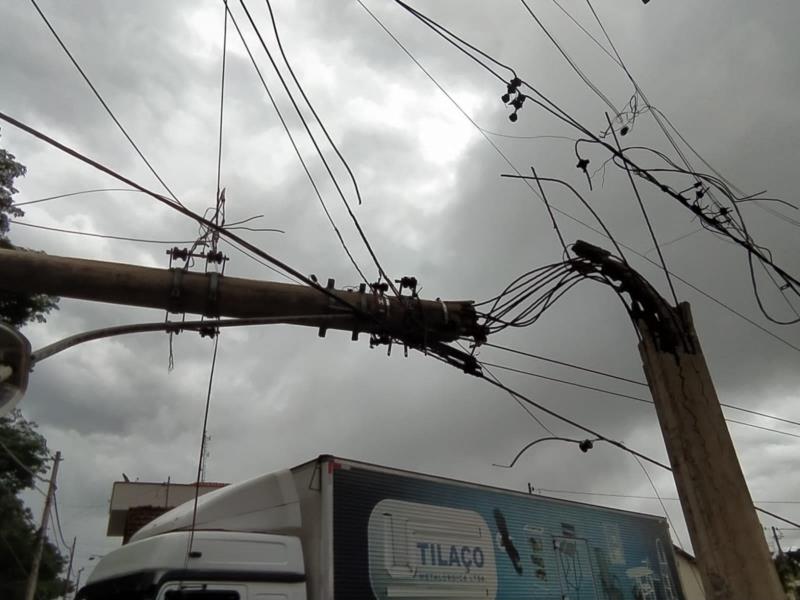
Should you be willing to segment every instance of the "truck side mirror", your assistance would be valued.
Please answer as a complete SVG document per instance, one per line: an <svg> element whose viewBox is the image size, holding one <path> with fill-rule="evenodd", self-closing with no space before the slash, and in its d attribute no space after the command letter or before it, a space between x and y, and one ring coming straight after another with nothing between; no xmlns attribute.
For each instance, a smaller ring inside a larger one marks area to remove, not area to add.
<svg viewBox="0 0 800 600"><path fill-rule="evenodd" d="M27 388L28 379L31 363L31 347L27 338L14 329L4 324L0 324L0 417L10 413L17 405L24 395Z"/></svg>

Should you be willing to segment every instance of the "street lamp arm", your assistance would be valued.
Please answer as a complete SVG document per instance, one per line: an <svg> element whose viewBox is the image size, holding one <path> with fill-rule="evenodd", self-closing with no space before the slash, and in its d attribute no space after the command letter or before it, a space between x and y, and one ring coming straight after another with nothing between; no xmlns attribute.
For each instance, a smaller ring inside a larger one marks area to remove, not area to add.
<svg viewBox="0 0 800 600"><path fill-rule="evenodd" d="M601 441L601 438L597 438L590 440L584 440L555 436L550 436L537 439L530 442L523 447L509 464L505 465L493 463L493 466L503 468L512 468L525 452L533 446L538 443L546 441L563 441L578 444L583 452L587 452L592 447L592 443L596 441Z"/></svg>
<svg viewBox="0 0 800 600"><path fill-rule="evenodd" d="M86 342L126 334L152 332L158 331L177 332L184 330L198 331L223 327L247 326L286 323L297 323L309 320L324 320L342 318L335 315L305 315L289 317L262 317L231 319L211 319L176 322L165 321L131 324L96 329L73 335L48 345L31 353L31 366L53 355L77 345Z"/></svg>

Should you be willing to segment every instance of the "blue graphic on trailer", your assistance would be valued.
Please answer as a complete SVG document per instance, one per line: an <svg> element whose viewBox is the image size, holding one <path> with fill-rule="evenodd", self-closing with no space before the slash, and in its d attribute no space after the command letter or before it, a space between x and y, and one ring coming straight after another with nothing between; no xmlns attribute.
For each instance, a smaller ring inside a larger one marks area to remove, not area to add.
<svg viewBox="0 0 800 600"><path fill-rule="evenodd" d="M346 560L366 558L367 572L357 577L337 577L334 587L336 598L373 598L378 599L418 597L507 599L540 598L567 600L683 600L666 525L663 519L569 502L381 472L352 468L336 471L334 486L334 561L340 561L342 572L354 570L344 565Z"/></svg>

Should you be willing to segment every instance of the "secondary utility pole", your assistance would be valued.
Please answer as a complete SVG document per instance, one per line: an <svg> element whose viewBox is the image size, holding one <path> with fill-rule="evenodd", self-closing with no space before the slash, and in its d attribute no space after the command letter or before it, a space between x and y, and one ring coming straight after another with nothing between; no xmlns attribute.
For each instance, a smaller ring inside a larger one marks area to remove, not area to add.
<svg viewBox="0 0 800 600"><path fill-rule="evenodd" d="M584 242L574 244L574 252L583 261L576 261L575 268L586 275L600 276L620 293L626 293L630 298L629 313L640 336L639 349L648 383L652 394L684 514L700 568L707 600L785 600L784 594L736 454L693 323L688 303L673 307L645 280L628 265L610 256L608 252Z"/></svg>
<svg viewBox="0 0 800 600"><path fill-rule="evenodd" d="M55 493L57 476L61 455L59 450L55 456L47 493L42 514L41 522L37 537L37 543L29 576L26 589L25 600L33 600L34 598L38 581L38 574L45 542L51 504Z"/></svg>
<svg viewBox="0 0 800 600"><path fill-rule="evenodd" d="M73 562L74 557L77 538L74 536L70 551L70 555L64 583L64 589L62 595L63 600L66 600L67 596L69 592L71 575Z"/></svg>

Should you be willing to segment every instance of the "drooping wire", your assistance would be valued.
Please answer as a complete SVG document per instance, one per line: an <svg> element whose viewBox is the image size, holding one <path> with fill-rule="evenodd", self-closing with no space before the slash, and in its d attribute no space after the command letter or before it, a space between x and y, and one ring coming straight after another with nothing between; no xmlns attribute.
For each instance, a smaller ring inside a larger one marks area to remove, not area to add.
<svg viewBox="0 0 800 600"><path fill-rule="evenodd" d="M626 164L635 173L694 212L709 228L730 238L733 242L742 247L761 261L773 269L796 293L800 294L800 281L778 266L764 250L754 245L745 229L745 238L738 237L730 232L714 218L698 210L694 210L687 198L662 183L653 175L651 171L640 167L623 153L587 129L528 82L521 79L521 83L534 93L535 97L525 95L525 99L530 100L560 120L572 126L588 137L587 141L601 145ZM422 19L426 25L435 30L452 45L470 57L475 58L464 46L459 44L458 40L470 48L475 48L460 38L448 37L440 31L441 26L433 23L431 19ZM486 68L489 72L499 78L497 73L492 68ZM400 5L408 6L396 0ZM734 204L734 211L739 212ZM692 173L686 170L687 175ZM417 10L413 12L420 14Z"/></svg>
<svg viewBox="0 0 800 600"><path fill-rule="evenodd" d="M205 450L207 431L208 418L212 392L213 381L217 357L219 339L219 335L214 336L214 345L210 371L209 375L203 422L202 433L195 486L195 492L193 500L193 505L191 529L185 560L184 569L188 565L188 561L192 550L195 533L200 481L205 455Z"/></svg>
<svg viewBox="0 0 800 600"><path fill-rule="evenodd" d="M49 481L28 467L1 439L0 442L0 446L18 466L30 475L34 481L32 485L33 489L34 489L43 496L47 496L46 492L36 485L35 481L39 481L45 483L49 483Z"/></svg>
<svg viewBox="0 0 800 600"><path fill-rule="evenodd" d="M24 202L14 203L15 208L28 205L41 203L63 198L86 194L104 192L131 192L142 193L138 190L125 188L102 188L98 189L85 190L41 198Z"/></svg>
<svg viewBox="0 0 800 600"><path fill-rule="evenodd" d="M366 314L358 307L348 302L333 292L323 287L297 270L232 232L223 228L219 228L212 222L181 205L174 203L169 199L148 189L141 185L58 141L0 111L0 119L71 156L116 179L121 182L147 194L157 201L190 218L201 225L219 231L220 235L237 244L270 263L274 266L299 279L302 283L316 290L320 293L332 299L336 304L344 306L355 313L368 319L373 320L371 316Z"/></svg>
<svg viewBox="0 0 800 600"><path fill-rule="evenodd" d="M258 39L283 87L320 159L326 170L366 248L376 266L380 276L384 279L395 294L399 296L399 292L391 279L386 273L376 255L358 219L352 209L328 162L299 107L288 85L253 18L244 1L239 1Z"/></svg>
<svg viewBox="0 0 800 600"><path fill-rule="evenodd" d="M525 0L519 0L526 10L541 29L568 63L572 69L591 90L612 110L615 115L619 115L620 112L611 101L588 77L562 47Z"/></svg>
<svg viewBox="0 0 800 600"><path fill-rule="evenodd" d="M640 381L601 371L532 353L525 352L520 350L488 342L484 342L481 346L497 349L574 369L644 387L649 387L646 382ZM722 407L739 411L761 417L783 422L792 425L800 426L800 421L792 420L787 418L750 409L735 405L724 403L719 403Z"/></svg>
<svg viewBox="0 0 800 600"><path fill-rule="evenodd" d="M625 163L625 170L641 211L652 240L656 249L673 299L676 307L679 303L678 298L666 263L651 222L644 204L627 163ZM612 125L611 120L606 113L606 118L616 146L621 154L622 150L617 134Z"/></svg>
<svg viewBox="0 0 800 600"><path fill-rule="evenodd" d="M195 240L161 240L142 238L138 238L86 232L81 231L58 228L9 219L9 223L16 225L54 232L75 235L105 239L142 243L168 245L192 244Z"/></svg>
<svg viewBox="0 0 800 600"><path fill-rule="evenodd" d="M90 88L107 113L111 118L150 171L171 197L174 202L182 206L180 202L173 192L156 171L133 140L87 75L51 24L35 0L30 0L32 4L46 25L79 73Z"/></svg>
<svg viewBox="0 0 800 600"><path fill-rule="evenodd" d="M534 354L488 342L483 342L482 346L506 351L512 353L533 358L547 362L583 371L636 385L647 386L647 384L643 382L601 371L569 363L540 355Z"/></svg>
<svg viewBox="0 0 800 600"><path fill-rule="evenodd" d="M497 60L452 32L448 29L410 6L401 0L395 0L394 2L403 8L423 23L438 35L447 41L500 80L504 82L510 78L505 78L475 55L476 54L493 63L497 66L507 71L512 77L516 75L515 71L509 66ZM466 50L464 46L474 52L474 54Z"/></svg>
<svg viewBox="0 0 800 600"><path fill-rule="evenodd" d="M522 174L511 161L486 133L454 99L420 62L400 41L376 15L365 6L361 0L356 0L359 4L381 28L403 51L428 78L448 99L465 118L480 132L482 136L519 177L523 178ZM792 349L800 352L800 346L795 345L729 305L670 270L670 276L674 278L719 306L762 332ZM557 207L553 207L553 211L603 237L611 238L604 232L588 224L584 221ZM616 241L621 247L659 268L664 267L632 247L621 242ZM540 196L529 180L524 179L526 184L534 195ZM681 136L679 132L675 130L677 135L696 153ZM650 105L651 110L659 110ZM667 120L670 126L675 127Z"/></svg>
<svg viewBox="0 0 800 600"><path fill-rule="evenodd" d="M53 506L55 517L55 521L57 528L58 535L61 542L66 549L70 549L70 545L66 541L62 528L60 518L58 504L57 493L58 492L54 491L53 496Z"/></svg>
<svg viewBox="0 0 800 600"><path fill-rule="evenodd" d="M349 164L328 132L325 126L305 92L296 75L287 56L283 46L270 0L265 0L269 14L279 51L288 70L294 82L324 135L345 168L351 180L359 205L362 205L362 198L356 178Z"/></svg>
<svg viewBox="0 0 800 600"><path fill-rule="evenodd" d="M634 456L634 458L646 477L654 493L660 504L670 528L671 528L681 549L686 548L679 534L677 529L674 525L664 502L661 497L655 484L651 476L644 465L638 457ZM694 574L694 569L691 570Z"/></svg>
<svg viewBox="0 0 800 600"><path fill-rule="evenodd" d="M239 25L232 12L227 7L227 13L234 26L261 83L298 158L319 202L322 207L327 219L349 260L363 281L367 281L366 276L350 251L323 198L320 190L310 171L308 166L300 151L288 125L273 96L260 69Z"/></svg>
<svg viewBox="0 0 800 600"><path fill-rule="evenodd" d="M653 405L656 403L651 399L630 395L599 387L582 384L576 382L554 377L544 375L522 369L515 368L490 362L482 361L481 364L495 368L544 380L602 393L609 395L642 403ZM731 423L800 439L800 434L779 430L725 417L725 421ZM720 403L721 406L742 410L745 412L755 412L740 408ZM797 423L785 419L775 418L778 420L785 421L793 424Z"/></svg>
<svg viewBox="0 0 800 600"><path fill-rule="evenodd" d="M492 380L482 373L478 372L473 374L488 383L513 395L524 402L553 417L593 436L599 440L603 441L645 461L672 472L672 468L661 462L631 448L622 443L602 435L590 428L585 426L546 407L526 396L499 382ZM756 511L766 514L793 526L800 528L799 524L758 506L753 506ZM452 367L452 363L434 353L427 354Z"/></svg>

